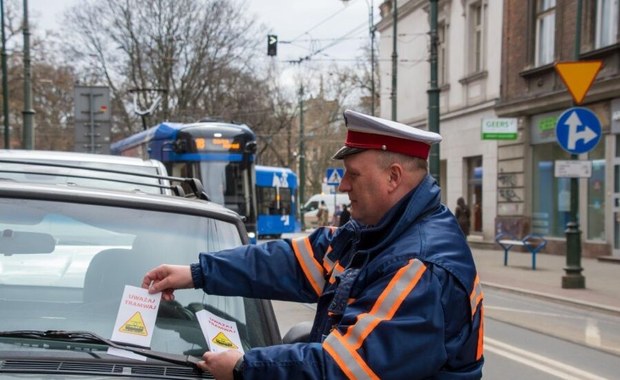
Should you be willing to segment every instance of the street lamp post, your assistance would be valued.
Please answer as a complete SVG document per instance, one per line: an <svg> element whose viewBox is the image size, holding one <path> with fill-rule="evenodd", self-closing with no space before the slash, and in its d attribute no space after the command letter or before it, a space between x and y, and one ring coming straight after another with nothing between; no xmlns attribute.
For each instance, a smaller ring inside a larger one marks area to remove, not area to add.
<svg viewBox="0 0 620 380"><path fill-rule="evenodd" d="M565 232L566 236L566 245L567 249L566 256L566 266L564 269L566 273L562 278L562 288L577 289L581 289L585 288L585 278L582 273L583 269L581 265L581 232L579 228L578 212L579 200L579 193L578 178L570 178L570 221L567 223ZM581 28L582 6L582 0L577 1L575 42L574 57L575 61L579 60L581 45ZM572 153L571 160L578 160L578 155Z"/></svg>

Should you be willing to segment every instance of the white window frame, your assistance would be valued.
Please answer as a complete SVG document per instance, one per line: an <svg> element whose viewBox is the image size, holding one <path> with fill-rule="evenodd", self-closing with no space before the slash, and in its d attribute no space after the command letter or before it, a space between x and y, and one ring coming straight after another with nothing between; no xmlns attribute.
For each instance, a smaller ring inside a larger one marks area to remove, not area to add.
<svg viewBox="0 0 620 380"><path fill-rule="evenodd" d="M555 56L555 26L556 0L536 0L536 35L535 58L535 65L540 66L554 62Z"/></svg>
<svg viewBox="0 0 620 380"><path fill-rule="evenodd" d="M468 70L470 74L478 73L484 71L486 67L486 2L482 1L469 2L468 7L468 30L469 40L468 59Z"/></svg>
<svg viewBox="0 0 620 380"><path fill-rule="evenodd" d="M595 43L595 48L599 48L611 45L617 42L618 23L619 5L619 0L596 0L596 20Z"/></svg>
<svg viewBox="0 0 620 380"><path fill-rule="evenodd" d="M440 86L448 83L449 80L448 75L449 71L448 62L449 62L448 55L448 26L444 19L438 22L437 33L437 81Z"/></svg>

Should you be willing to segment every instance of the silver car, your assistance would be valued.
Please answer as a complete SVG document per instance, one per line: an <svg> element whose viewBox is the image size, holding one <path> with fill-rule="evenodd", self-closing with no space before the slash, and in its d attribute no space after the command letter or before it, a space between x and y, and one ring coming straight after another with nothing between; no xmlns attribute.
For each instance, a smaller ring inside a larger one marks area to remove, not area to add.
<svg viewBox="0 0 620 380"><path fill-rule="evenodd" d="M139 287L146 271L162 263L189 264L198 261L198 253L234 247L248 242L244 224L236 213L208 201L181 197L86 188L0 181L0 378L7 378L120 378L211 378L209 374L196 370L195 363L209 347L197 317L198 313L204 310L237 326L242 349L282 343L271 303L265 300L207 295L201 290L178 290L174 302L161 301L151 335L152 339L147 346L120 343L112 340L126 285ZM111 347L138 354L141 360L116 356L107 351Z"/></svg>

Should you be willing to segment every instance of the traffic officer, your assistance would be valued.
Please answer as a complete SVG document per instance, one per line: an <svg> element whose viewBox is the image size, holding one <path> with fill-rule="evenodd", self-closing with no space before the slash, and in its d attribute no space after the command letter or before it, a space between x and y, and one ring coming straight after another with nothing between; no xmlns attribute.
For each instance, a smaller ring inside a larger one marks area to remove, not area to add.
<svg viewBox="0 0 620 380"><path fill-rule="evenodd" d="M482 292L471 252L453 214L440 201L440 190L436 182L427 172L427 161L431 145L442 140L440 135L395 122L347 110L344 114L347 130L346 143L333 157L344 161L345 171L339 190L349 194L351 220L340 228L320 227L307 237L293 240L286 239L212 253L200 253L198 262L189 266L162 265L145 274L143 285L152 293L161 292L164 300L174 299L173 290L181 288L200 288L209 293L316 303L317 309L309 342L250 349L244 354L232 350L222 353L206 352L199 366L209 371L218 379L257 379L427 379L480 379L483 363L483 323Z"/></svg>

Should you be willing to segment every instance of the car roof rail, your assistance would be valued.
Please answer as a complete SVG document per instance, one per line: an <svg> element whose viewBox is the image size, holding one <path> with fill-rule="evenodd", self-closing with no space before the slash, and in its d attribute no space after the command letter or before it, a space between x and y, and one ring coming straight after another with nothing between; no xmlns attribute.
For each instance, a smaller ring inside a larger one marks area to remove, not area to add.
<svg viewBox="0 0 620 380"><path fill-rule="evenodd" d="M204 190L204 186L200 180L196 178L170 176L136 172L105 168L76 165L66 163L54 162L44 162L39 160L7 158L0 157L0 162L4 163L19 164L24 164L34 166L50 167L74 169L104 173L109 173L125 175L137 179L133 180L114 178L107 178L99 177L95 175L84 175L69 173L59 173L30 170L0 168L0 173L8 173L38 175L56 176L61 175L65 177L98 180L103 181L124 183L170 190L173 195L183 197L191 197L209 201L211 199ZM163 180L169 182L169 184L161 183L151 183L139 180L141 178L147 178ZM190 190L189 195L185 190Z"/></svg>

